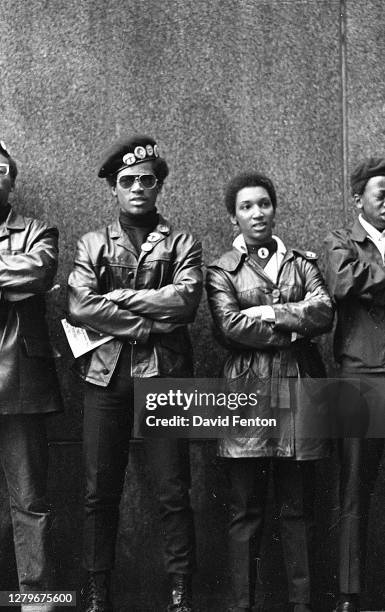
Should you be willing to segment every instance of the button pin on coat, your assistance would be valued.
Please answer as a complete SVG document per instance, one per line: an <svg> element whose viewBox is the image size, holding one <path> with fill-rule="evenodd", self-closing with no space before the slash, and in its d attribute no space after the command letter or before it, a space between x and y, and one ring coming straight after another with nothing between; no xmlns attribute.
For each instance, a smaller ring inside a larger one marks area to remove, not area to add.
<svg viewBox="0 0 385 612"><path fill-rule="evenodd" d="M141 250L145 252L149 252L153 249L154 245L148 242L146 242L141 245Z"/></svg>
<svg viewBox="0 0 385 612"><path fill-rule="evenodd" d="M156 232L153 232L148 235L147 240L149 242L154 242L162 238L161 234L160 234Z"/></svg>
<svg viewBox="0 0 385 612"><path fill-rule="evenodd" d="M269 249L265 247L262 247L258 249L257 253L260 258L265 259L269 256Z"/></svg>

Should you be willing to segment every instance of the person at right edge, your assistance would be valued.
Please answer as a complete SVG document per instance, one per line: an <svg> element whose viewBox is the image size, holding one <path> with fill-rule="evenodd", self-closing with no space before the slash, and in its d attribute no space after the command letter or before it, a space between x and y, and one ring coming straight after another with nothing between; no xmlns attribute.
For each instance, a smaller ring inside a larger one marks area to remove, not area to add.
<svg viewBox="0 0 385 612"><path fill-rule="evenodd" d="M337 304L337 324L334 341L335 358L339 369L339 376L348 388L347 379L357 379L360 384L360 397L357 405L356 424L367 413L366 420L370 419L371 412L385 406L385 266L385 158L369 157L360 162L351 174L351 190L359 215L351 229L339 229L330 233L326 239L328 261L327 282L329 289ZM339 542L339 599L336 606L336 612L356 612L360 610L360 594L362 590L362 578L365 565L367 530L370 498L373 491L384 444L383 438L366 438L357 430L354 435L345 432L338 440L340 467L339 491L340 497ZM351 411L351 401L343 401L340 396L339 409Z"/></svg>

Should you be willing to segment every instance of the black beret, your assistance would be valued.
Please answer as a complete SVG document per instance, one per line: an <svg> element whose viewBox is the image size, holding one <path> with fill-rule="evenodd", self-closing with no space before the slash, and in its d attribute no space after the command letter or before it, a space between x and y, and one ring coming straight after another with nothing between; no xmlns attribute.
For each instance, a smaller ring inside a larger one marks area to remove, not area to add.
<svg viewBox="0 0 385 612"><path fill-rule="evenodd" d="M385 176L385 158L373 157L365 159L356 166L351 175L350 179L352 196L356 194L360 195L364 192L366 184L371 177L378 176Z"/></svg>
<svg viewBox="0 0 385 612"><path fill-rule="evenodd" d="M103 178L115 174L124 168L147 161L155 160L159 158L159 151L158 146L154 139L145 135L141 135L137 134L129 137L122 137L117 140L104 152L98 173L98 177Z"/></svg>

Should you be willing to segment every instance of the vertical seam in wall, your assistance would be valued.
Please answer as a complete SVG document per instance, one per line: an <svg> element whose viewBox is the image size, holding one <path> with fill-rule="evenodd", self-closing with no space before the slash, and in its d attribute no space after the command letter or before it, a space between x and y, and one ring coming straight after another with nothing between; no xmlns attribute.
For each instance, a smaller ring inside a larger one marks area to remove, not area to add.
<svg viewBox="0 0 385 612"><path fill-rule="evenodd" d="M348 156L349 152L348 145L348 117L347 94L347 33L346 10L347 0L340 0L339 39L340 37L340 63L341 85L341 107L342 129L342 176L343 212L345 223L347 220L349 200L348 181Z"/></svg>

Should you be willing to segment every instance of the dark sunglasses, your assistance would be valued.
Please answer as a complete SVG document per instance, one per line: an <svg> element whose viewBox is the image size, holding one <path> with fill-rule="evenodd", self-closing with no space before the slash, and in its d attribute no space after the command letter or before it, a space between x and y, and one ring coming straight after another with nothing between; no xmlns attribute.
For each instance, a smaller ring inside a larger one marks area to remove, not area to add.
<svg viewBox="0 0 385 612"><path fill-rule="evenodd" d="M1 163L0 166L0 176L5 176L9 174L9 165L4 163Z"/></svg>
<svg viewBox="0 0 385 612"><path fill-rule="evenodd" d="M144 174L142 175L124 175L118 178L118 183L122 189L131 189L137 180L139 184L143 189L154 189L157 183L157 179L155 175L151 174Z"/></svg>

